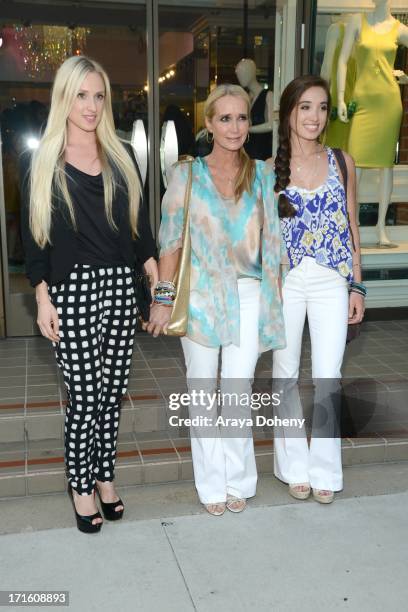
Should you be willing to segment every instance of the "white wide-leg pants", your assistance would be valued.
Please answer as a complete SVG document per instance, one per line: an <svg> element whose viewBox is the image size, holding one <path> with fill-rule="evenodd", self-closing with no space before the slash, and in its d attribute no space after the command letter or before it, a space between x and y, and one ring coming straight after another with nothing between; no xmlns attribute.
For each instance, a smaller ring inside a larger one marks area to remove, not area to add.
<svg viewBox="0 0 408 612"><path fill-rule="evenodd" d="M346 342L348 314L348 293L346 280L336 271L318 264L310 257L304 257L301 263L288 273L283 288L283 309L287 342L286 348L273 351L273 379L287 379L284 396L279 415L294 418L302 418L303 413L297 383L305 318L307 313L311 344L312 374L315 386L315 396L312 435L309 449L305 431L295 432L284 427L276 428L274 446L275 450L274 471L279 479L289 484L308 483L314 488L335 491L342 490L343 484L341 453L341 439L339 431L339 415L341 366Z"/></svg>
<svg viewBox="0 0 408 612"><path fill-rule="evenodd" d="M193 467L196 487L200 501L205 504L216 503L226 501L227 493L240 498L248 498L255 495L257 479L257 475L251 427L232 432L214 425L213 427L190 427ZM252 381L258 357L258 331L260 284L259 280L248 278L238 279L238 288L240 304L240 346L231 345L221 348L221 370L220 393L251 393ZM216 388L220 348L206 347L185 337L181 339L187 370L187 380L189 391L202 389L213 394ZM235 413L239 417L251 417L251 406L227 406L222 406L221 416L231 416ZM210 411L207 403L194 408L190 407L190 418L199 415L210 417L215 421L217 417L217 405Z"/></svg>

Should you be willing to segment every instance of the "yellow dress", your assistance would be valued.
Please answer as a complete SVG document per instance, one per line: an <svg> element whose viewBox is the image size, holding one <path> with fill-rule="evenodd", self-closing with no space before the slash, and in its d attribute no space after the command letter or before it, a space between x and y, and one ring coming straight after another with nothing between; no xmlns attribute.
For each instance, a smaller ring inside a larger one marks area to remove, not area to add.
<svg viewBox="0 0 408 612"><path fill-rule="evenodd" d="M348 152L348 139L351 126L350 122L344 123L338 118L330 120L327 128L326 135L325 144L332 148L339 148ZM330 91L332 104L335 108L337 105L337 76L338 60L343 42L345 30L345 24L338 21L339 35L333 59L331 72L330 85ZM347 104L352 101L352 93L354 86L356 74L356 69L354 55L352 55L349 60L347 66L347 73L344 99Z"/></svg>
<svg viewBox="0 0 408 612"><path fill-rule="evenodd" d="M355 86L352 98L357 103L357 109L351 121L348 151L355 161L357 167L370 168L384 168L393 166L402 117L402 104L399 86L393 74L394 65L398 43L397 41L400 22L396 20L389 32L383 34L375 32L363 14L360 39L356 42L354 54L357 72Z"/></svg>

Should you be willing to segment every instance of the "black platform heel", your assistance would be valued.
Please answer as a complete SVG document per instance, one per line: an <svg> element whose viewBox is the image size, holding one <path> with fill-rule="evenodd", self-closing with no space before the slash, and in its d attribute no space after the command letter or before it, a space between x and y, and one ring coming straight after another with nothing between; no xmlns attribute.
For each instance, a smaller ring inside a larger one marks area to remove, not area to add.
<svg viewBox="0 0 408 612"><path fill-rule="evenodd" d="M109 503L103 502L99 492L99 496L102 510L105 520L114 521L119 520L123 517L124 509L124 505L121 499L117 501ZM118 511L116 509L119 505L123 506L123 509Z"/></svg>
<svg viewBox="0 0 408 612"><path fill-rule="evenodd" d="M94 524L91 522L97 518L103 519L99 511L92 515L81 515L77 512L74 501L73 489L72 489L71 485L68 485L68 492L71 498L75 514L77 525L78 530L84 533L96 533L100 532L103 523Z"/></svg>

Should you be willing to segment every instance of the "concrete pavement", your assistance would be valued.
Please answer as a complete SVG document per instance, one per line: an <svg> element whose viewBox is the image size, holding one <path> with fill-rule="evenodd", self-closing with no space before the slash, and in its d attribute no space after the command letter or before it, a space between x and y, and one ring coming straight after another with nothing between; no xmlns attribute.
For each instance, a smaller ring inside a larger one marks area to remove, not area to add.
<svg viewBox="0 0 408 612"><path fill-rule="evenodd" d="M65 494L0 501L2 535L0 539L0 589L69 590L71 611L78 612L103 611L140 612L211 612L221 610L226 612L271 611L281 612L339 610L370 612L405 609L408 598L407 562L408 558L407 514L408 502L408 463L375 466L352 467L345 470L345 489L331 506L322 506L312 501L298 502L287 497L286 487L271 476L261 477L257 496L242 515L227 514L217 518L202 512L196 501L192 483L129 488L121 491L127 503L126 518L121 524L105 524L100 535L88 536L79 533L75 527L62 528L57 524L73 525L73 515Z"/></svg>

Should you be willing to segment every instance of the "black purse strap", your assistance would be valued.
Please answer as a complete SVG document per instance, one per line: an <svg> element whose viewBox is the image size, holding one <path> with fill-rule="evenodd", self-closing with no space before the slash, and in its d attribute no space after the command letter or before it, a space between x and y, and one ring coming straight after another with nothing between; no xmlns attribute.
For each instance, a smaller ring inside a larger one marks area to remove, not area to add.
<svg viewBox="0 0 408 612"><path fill-rule="evenodd" d="M355 243L353 233L350 225L350 221L348 212L347 207L347 198L348 176L348 170L346 162L345 157L342 150L338 148L333 148L332 150L334 154L342 175L345 194L346 200L346 209L347 215L348 227L353 249L355 252Z"/></svg>
<svg viewBox="0 0 408 612"><path fill-rule="evenodd" d="M333 152L336 158L336 160L338 164L342 175L346 199L347 201L347 195L348 175L348 171L346 161L342 150L338 148L332 148Z"/></svg>

